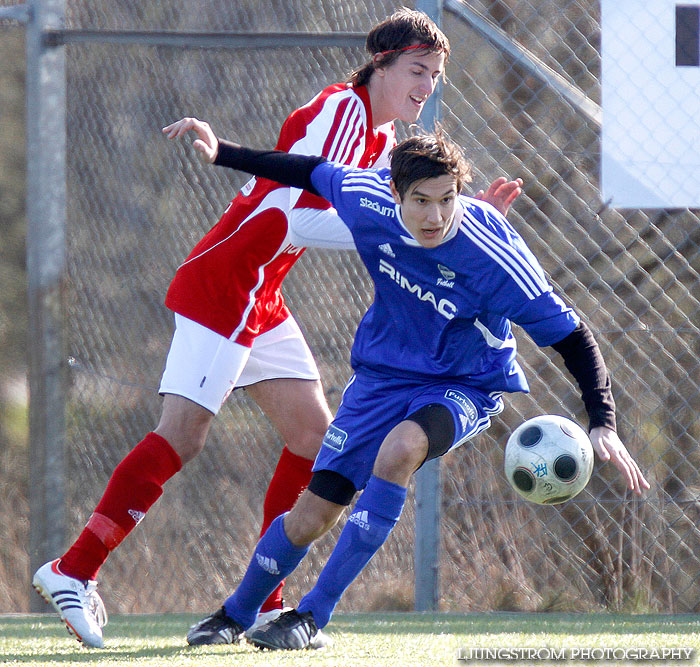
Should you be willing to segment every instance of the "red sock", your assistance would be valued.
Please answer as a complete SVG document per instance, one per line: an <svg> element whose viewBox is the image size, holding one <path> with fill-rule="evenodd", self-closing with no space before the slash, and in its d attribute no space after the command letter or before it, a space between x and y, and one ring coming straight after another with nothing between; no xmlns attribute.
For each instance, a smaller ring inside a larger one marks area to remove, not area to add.
<svg viewBox="0 0 700 667"><path fill-rule="evenodd" d="M265 533L271 522L277 517L291 509L300 495L306 488L311 478L313 461L294 454L285 445L265 497L263 522L261 532L261 536ZM283 604L282 595L284 579L261 607L261 612L282 608Z"/></svg>
<svg viewBox="0 0 700 667"><path fill-rule="evenodd" d="M113 472L103 496L78 539L60 560L60 568L63 573L82 580L94 579L99 569L110 553L144 517L146 513L163 492L162 485L182 468L180 457L164 438L154 433L149 433L121 462Z"/></svg>

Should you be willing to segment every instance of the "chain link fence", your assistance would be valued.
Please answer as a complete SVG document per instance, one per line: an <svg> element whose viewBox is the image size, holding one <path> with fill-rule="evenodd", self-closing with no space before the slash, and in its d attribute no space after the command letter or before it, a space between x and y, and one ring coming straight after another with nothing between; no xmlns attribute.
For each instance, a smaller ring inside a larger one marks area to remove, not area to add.
<svg viewBox="0 0 700 667"><path fill-rule="evenodd" d="M576 500L559 507L537 507L518 500L502 474L502 450L508 434L522 420L541 413L559 413L587 423L577 391L554 355L519 335L521 356L533 393L512 398L489 431L442 460L443 512L439 599L444 610L567 610L618 609L690 612L700 606L699 460L700 423L699 322L700 221L696 211L613 211L603 206L598 188L599 126L473 24L474 11L497 31L493 34L516 45L593 103L600 103L599 4L588 0L471 0L446 3L441 23L453 46L441 107L444 126L475 164L475 191L501 175L524 178L524 192L508 216L540 260L555 287L577 308L594 329L613 377L620 434L653 484L643 501L629 496L611 468L598 465L588 488ZM65 332L70 380L67 414L69 539L75 538L96 504L115 465L158 421L160 402L156 391L173 328L172 315L161 303L176 268L202 234L215 223L245 179L240 174L199 165L188 143L168 143L159 128L187 114L207 120L218 134L258 147L272 147L284 117L330 82L341 80L366 57L360 48L320 47L197 49L92 42L66 45L68 124L68 265ZM242 575L258 534L263 496L283 443L244 391L235 391L214 424L205 451L167 484L164 496L101 571L101 590L112 612L208 611L218 606ZM65 26L71 30L363 32L397 8L389 1L183 1L103 3L68 0ZM373 287L355 254L308 250L285 281L284 294L316 357L332 410L349 375L349 352L355 327L370 301ZM412 609L415 506L412 488L403 518L387 543L340 603L340 610ZM338 528L320 542L288 581L287 598L294 604L313 581L336 540Z"/></svg>
<svg viewBox="0 0 700 667"><path fill-rule="evenodd" d="M698 603L697 513L698 487L699 323L698 283L700 230L696 211L611 211L602 204L598 189L599 127L521 66L502 56L502 52L466 28L460 11L447 13L446 29L455 48L445 100L449 130L472 154L479 172L486 177L499 171L525 179L525 194L511 218L559 288L593 326L614 380L621 437L640 460L654 487L641 502L628 497L613 471L601 465L581 498L559 509L534 507L514 500L504 488L500 476L501 449L509 429L521 419L540 412L564 413L586 423L574 386L549 363L549 356L521 338L521 351L532 381L532 395L509 401L510 408L484 438L446 460L446 513L453 528L446 537L448 557L443 562L443 579L461 582L444 590L468 591L480 581L498 582L471 608L572 609L614 608L696 611ZM600 31L598 2L469 2L512 40L594 101L600 103Z"/></svg>

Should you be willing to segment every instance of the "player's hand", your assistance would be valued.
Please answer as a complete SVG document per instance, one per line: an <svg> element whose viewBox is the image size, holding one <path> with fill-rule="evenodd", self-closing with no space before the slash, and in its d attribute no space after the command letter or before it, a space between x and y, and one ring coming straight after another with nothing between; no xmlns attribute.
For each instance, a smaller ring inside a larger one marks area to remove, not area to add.
<svg viewBox="0 0 700 667"><path fill-rule="evenodd" d="M169 139L173 139L181 137L190 131L194 131L198 138L193 142L193 146L196 150L201 160L207 163L213 163L217 156L219 143L217 138L211 129L208 123L191 117L186 117L163 128L162 131Z"/></svg>
<svg viewBox="0 0 700 667"><path fill-rule="evenodd" d="M643 490L650 490L650 485L644 476L638 465L620 439L615 431L605 427L596 427L591 430L589 436L594 449L601 461L609 461L618 469L625 479L628 488L638 495L642 494Z"/></svg>
<svg viewBox="0 0 700 667"><path fill-rule="evenodd" d="M522 188L523 182L520 178L510 181L503 177L498 177L489 187L485 193L482 189L474 197L490 204L506 216L510 207L515 200L522 192Z"/></svg>

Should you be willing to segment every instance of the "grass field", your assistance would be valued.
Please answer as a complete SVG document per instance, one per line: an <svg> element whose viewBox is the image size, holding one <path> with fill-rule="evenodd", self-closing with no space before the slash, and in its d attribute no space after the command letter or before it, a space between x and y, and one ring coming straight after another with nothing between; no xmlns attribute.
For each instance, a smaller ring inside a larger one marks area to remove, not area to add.
<svg viewBox="0 0 700 667"><path fill-rule="evenodd" d="M48 615L0 616L0 664L41 666L76 664L106 665L115 667L140 666L256 667L267 665L338 667L371 666L403 667L410 666L526 664L607 665L697 665L700 652L700 615L534 614L512 613L449 615L396 613L386 614L337 615L327 629L335 644L321 651L283 652L261 652L248 645L188 648L184 643L185 630L200 617L191 614L114 616L105 630L105 649L84 649L68 635L56 617ZM515 648L568 650L566 662L511 660L507 662L457 659L473 648ZM655 659L635 663L632 659L596 658L583 661L571 658L572 650L581 649L618 649L618 658L622 649L691 649L695 652L689 660Z"/></svg>

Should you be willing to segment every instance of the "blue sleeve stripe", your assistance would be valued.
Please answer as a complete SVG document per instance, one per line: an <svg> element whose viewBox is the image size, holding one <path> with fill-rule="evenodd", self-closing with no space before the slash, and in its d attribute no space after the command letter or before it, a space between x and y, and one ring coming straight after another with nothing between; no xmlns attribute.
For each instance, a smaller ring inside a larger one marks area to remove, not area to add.
<svg viewBox="0 0 700 667"><path fill-rule="evenodd" d="M540 273L510 246L491 232L468 212L465 210L465 216L471 222L472 226L464 224L460 226L461 231L476 245L480 248L508 273L515 282L531 300L550 290L548 283Z"/></svg>
<svg viewBox="0 0 700 667"><path fill-rule="evenodd" d="M386 201L392 205L395 203L390 190L386 184L385 180L372 173L363 172L362 174L351 173L346 176L343 181L343 191L348 192L359 191Z"/></svg>
<svg viewBox="0 0 700 667"><path fill-rule="evenodd" d="M518 266L538 284L542 292L549 292L550 286L539 265L533 256L534 264L515 247L493 232L491 228L483 222L465 210L466 217L474 223L474 232L477 233L488 242L501 249L502 252L510 256L513 263Z"/></svg>
<svg viewBox="0 0 700 667"><path fill-rule="evenodd" d="M386 180L383 178L376 172L368 170L358 170L349 172L346 176L346 181L352 183L365 184L368 186L379 187L385 190L389 190Z"/></svg>
<svg viewBox="0 0 700 667"><path fill-rule="evenodd" d="M393 198L385 192L370 189L365 186L345 186L344 184L343 191L346 192L351 192L356 191L363 192L374 197L382 200L387 202L393 206L395 202Z"/></svg>

